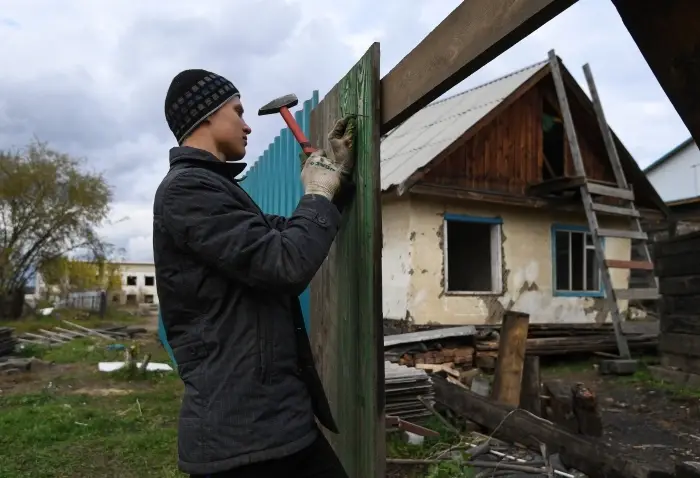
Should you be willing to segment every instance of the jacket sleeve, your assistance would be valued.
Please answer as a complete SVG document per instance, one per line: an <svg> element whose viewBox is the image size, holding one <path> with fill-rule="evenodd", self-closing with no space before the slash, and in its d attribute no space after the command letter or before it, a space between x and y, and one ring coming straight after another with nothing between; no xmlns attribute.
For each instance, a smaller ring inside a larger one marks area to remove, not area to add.
<svg viewBox="0 0 700 478"><path fill-rule="evenodd" d="M315 195L304 195L293 213L287 220L285 228L281 231L268 226L262 216L256 211L247 210L221 179L200 171L193 170L180 175L170 183L163 196L163 218L165 227L180 246L190 250L206 264L235 280L255 288L297 295L306 288L326 257L338 230L341 216L336 207L326 198Z"/></svg>
<svg viewBox="0 0 700 478"><path fill-rule="evenodd" d="M287 223L287 218L277 215L270 214L266 214L265 216L267 220L271 223L273 228L279 231L283 231L286 227Z"/></svg>

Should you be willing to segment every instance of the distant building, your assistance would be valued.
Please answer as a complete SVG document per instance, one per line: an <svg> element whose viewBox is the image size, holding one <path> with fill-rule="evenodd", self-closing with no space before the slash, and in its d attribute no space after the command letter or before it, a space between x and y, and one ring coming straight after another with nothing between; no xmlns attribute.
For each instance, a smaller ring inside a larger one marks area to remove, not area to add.
<svg viewBox="0 0 700 478"><path fill-rule="evenodd" d="M159 304L158 299L155 280L155 266L153 263L141 262L124 262L120 264L122 280L122 287L121 291L112 291L110 299L112 303L118 303L122 305Z"/></svg>

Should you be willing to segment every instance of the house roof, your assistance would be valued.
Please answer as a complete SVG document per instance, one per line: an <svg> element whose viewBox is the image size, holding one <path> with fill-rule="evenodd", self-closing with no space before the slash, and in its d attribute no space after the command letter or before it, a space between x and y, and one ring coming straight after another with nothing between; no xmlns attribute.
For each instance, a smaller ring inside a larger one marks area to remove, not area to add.
<svg viewBox="0 0 700 478"><path fill-rule="evenodd" d="M694 143L693 137L690 137L665 154L663 156L652 163L643 170L645 174L649 174L651 172L664 164L678 153Z"/></svg>
<svg viewBox="0 0 700 478"><path fill-rule="evenodd" d="M546 60L514 72L490 82L450 97L430 104L388 133L381 141L381 187L383 192L394 186L398 186L408 179L413 173L427 165L505 99L536 74L549 64Z"/></svg>
<svg viewBox="0 0 700 478"><path fill-rule="evenodd" d="M404 188L413 174L427 166L445 150L459 140L483 118L511 96L528 90L549 74L549 61L542 61L477 87L428 105L382 138L381 147L381 189L386 191L393 187ZM668 216L670 211L629 152L611 128L612 135L627 180L634 186L637 198L653 205ZM565 84L571 95L570 101L575 99L588 110L593 125L597 128L597 122L592 102L564 65L560 62ZM539 74L540 80L532 79Z"/></svg>

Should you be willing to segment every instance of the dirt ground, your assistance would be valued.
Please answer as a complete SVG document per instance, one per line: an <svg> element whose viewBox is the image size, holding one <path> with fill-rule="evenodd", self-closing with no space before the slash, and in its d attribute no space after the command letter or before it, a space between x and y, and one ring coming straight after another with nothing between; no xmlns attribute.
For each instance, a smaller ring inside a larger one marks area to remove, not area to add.
<svg viewBox="0 0 700 478"><path fill-rule="evenodd" d="M604 377L598 374L591 363L590 367L577 370L543 370L543 379L557 378L569 381L583 382L596 393L603 420L605 441L620 447L624 453L640 462L652 464L670 470L676 462L683 460L700 460L700 391L681 390L667 384L654 381L645 369L630 377Z"/></svg>

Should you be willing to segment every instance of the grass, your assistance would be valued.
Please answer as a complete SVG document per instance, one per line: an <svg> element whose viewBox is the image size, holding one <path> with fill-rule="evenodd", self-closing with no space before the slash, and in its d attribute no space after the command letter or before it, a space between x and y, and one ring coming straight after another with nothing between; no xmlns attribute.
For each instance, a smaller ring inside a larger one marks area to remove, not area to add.
<svg viewBox="0 0 700 478"><path fill-rule="evenodd" d="M72 329L61 323L61 320L67 320L89 328L98 328L110 325L137 325L144 322L144 317L133 315L126 311L114 308L108 309L103 319L93 314L85 317L84 312L68 309L61 309L56 315L48 316L30 316L17 320L0 322L0 326L15 328L15 334L20 335L27 332L34 333L41 329L51 329L57 326Z"/></svg>
<svg viewBox="0 0 700 478"><path fill-rule="evenodd" d="M139 361L145 353L151 353L151 361L169 363L168 355L158 342L152 337L148 340L109 341L96 338L76 339L60 346L26 345L19 353L26 357L34 357L56 364L48 370L0 378L0 478L74 478L111 477L118 478L185 477L177 469L177 425L182 385L177 373L162 373L146 372L136 368L127 368L111 373L99 372L96 364L101 361L124 361L124 350L114 350L110 345L136 346ZM105 318L74 319L85 327L98 327L105 324L140 324L145 318L115 311ZM57 325L55 318L40 317L2 324L15 327L19 333Z"/></svg>

